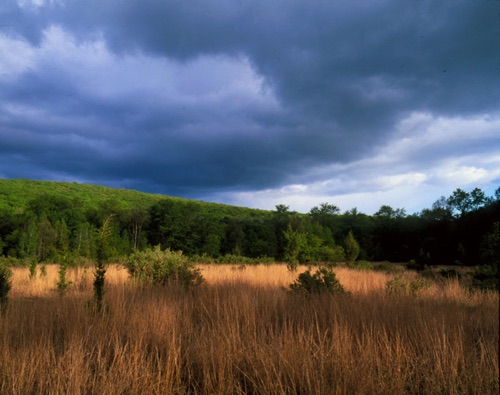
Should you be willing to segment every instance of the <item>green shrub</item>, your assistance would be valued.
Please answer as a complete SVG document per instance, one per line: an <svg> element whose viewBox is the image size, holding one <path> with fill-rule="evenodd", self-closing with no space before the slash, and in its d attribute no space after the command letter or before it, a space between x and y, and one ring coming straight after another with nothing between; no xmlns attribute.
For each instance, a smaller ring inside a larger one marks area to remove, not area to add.
<svg viewBox="0 0 500 395"><path fill-rule="evenodd" d="M29 267L29 278L32 280L36 279L37 273L37 261L34 257L30 262Z"/></svg>
<svg viewBox="0 0 500 395"><path fill-rule="evenodd" d="M100 313L104 311L104 306L105 283L106 265L101 260L97 260L94 272L93 291L93 299L96 310Z"/></svg>
<svg viewBox="0 0 500 395"><path fill-rule="evenodd" d="M400 276L397 277L391 280L386 283L386 290L387 294L392 295L406 294L408 289L408 283L403 280Z"/></svg>
<svg viewBox="0 0 500 395"><path fill-rule="evenodd" d="M71 285L73 283L67 279L67 264L63 262L59 264L59 278L57 284L57 289L60 295L61 296L65 296L64 295Z"/></svg>
<svg viewBox="0 0 500 395"><path fill-rule="evenodd" d="M352 263L355 262L360 252L360 246L358 242L355 238L352 232L353 231L349 231L344 241L344 244L345 258L348 263Z"/></svg>
<svg viewBox="0 0 500 395"><path fill-rule="evenodd" d="M194 254L189 257L189 260L194 264L213 264L218 263L216 259L216 258L213 257L206 254Z"/></svg>
<svg viewBox="0 0 500 395"><path fill-rule="evenodd" d="M401 272L405 270L401 265L392 264L391 262L387 261L383 261L376 264L374 264L374 266L373 270L388 273L396 273Z"/></svg>
<svg viewBox="0 0 500 395"><path fill-rule="evenodd" d="M485 291L492 290L500 291L500 274L499 270L498 265L483 265L476 267L472 275L472 286L477 289Z"/></svg>
<svg viewBox="0 0 500 395"><path fill-rule="evenodd" d="M427 279L420 277L414 280L408 280L404 279L400 276L396 276L393 280L388 281L386 285L386 290L387 294L392 295L399 295L418 296L425 290L432 286L433 282Z"/></svg>
<svg viewBox="0 0 500 395"><path fill-rule="evenodd" d="M160 285L167 285L172 283L184 285L198 285L203 282L203 278L199 269L186 257L182 255L182 251L161 250L160 246L156 246L155 248L142 251L137 251L131 254L125 261L125 265L131 277L145 284Z"/></svg>
<svg viewBox="0 0 500 395"><path fill-rule="evenodd" d="M321 294L325 293L334 294L344 294L345 292L343 287L337 279L335 273L331 268L325 267L320 267L313 275L310 270L300 274L295 282L290 285L290 289L295 292L306 294Z"/></svg>
<svg viewBox="0 0 500 395"><path fill-rule="evenodd" d="M345 254L344 250L342 246L321 246L318 253L318 256L320 260L329 264L333 266L345 259Z"/></svg>
<svg viewBox="0 0 500 395"><path fill-rule="evenodd" d="M71 266L78 267L89 268L94 266L96 264L91 259L83 256L78 256L74 258L73 259L71 265Z"/></svg>
<svg viewBox="0 0 500 395"><path fill-rule="evenodd" d="M420 276L429 280L437 281L441 279L439 273L432 268L430 267L426 267L422 270L418 272Z"/></svg>
<svg viewBox="0 0 500 395"><path fill-rule="evenodd" d="M409 290L410 294L415 296L420 294L425 290L429 288L433 285L433 282L427 279L423 278L416 278L418 279L409 282Z"/></svg>
<svg viewBox="0 0 500 395"><path fill-rule="evenodd" d="M228 254L219 256L215 258L204 254L203 255L196 254L189 256L188 260L194 264L202 263L203 264L230 264L234 265L238 264L253 265L263 264L266 265L270 265L275 263L275 259L271 257L264 256L262 257L254 258L233 254Z"/></svg>
<svg viewBox="0 0 500 395"><path fill-rule="evenodd" d="M361 270L374 270L375 266L370 262L363 260L359 260L361 261L356 261L348 262L347 265L350 268Z"/></svg>
<svg viewBox="0 0 500 395"><path fill-rule="evenodd" d="M5 256L0 256L0 266L11 267L26 267L28 263L24 260L19 259L11 256L3 257Z"/></svg>
<svg viewBox="0 0 500 395"><path fill-rule="evenodd" d="M0 263L0 313L4 313L6 311L8 302L9 293L11 289L12 284L11 279L12 275L12 271L6 266Z"/></svg>

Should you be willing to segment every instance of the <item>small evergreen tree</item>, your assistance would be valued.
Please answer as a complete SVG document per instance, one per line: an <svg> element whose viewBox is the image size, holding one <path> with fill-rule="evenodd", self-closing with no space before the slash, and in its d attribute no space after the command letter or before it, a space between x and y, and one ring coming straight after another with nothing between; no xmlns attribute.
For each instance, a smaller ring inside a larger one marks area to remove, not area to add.
<svg viewBox="0 0 500 395"><path fill-rule="evenodd" d="M358 256L360 251L360 247L351 230L349 232L344 242L344 244L345 258L348 264L353 264L356 260Z"/></svg>
<svg viewBox="0 0 500 395"><path fill-rule="evenodd" d="M298 230L294 230L290 224L284 232L285 246L285 260L290 271L295 271L299 264L299 255L303 250L307 243L306 235Z"/></svg>
<svg viewBox="0 0 500 395"><path fill-rule="evenodd" d="M94 280L93 285L95 306L98 312L102 312L104 299L105 289L106 262L109 257L110 253L109 239L112 232L112 221L113 215L110 215L105 218L101 227L97 232L97 249L96 253L97 257L96 265L94 273Z"/></svg>
<svg viewBox="0 0 500 395"><path fill-rule="evenodd" d="M59 278L57 284L57 289L61 297L64 296L64 295L69 288L72 282L68 280L66 275L67 273L67 262L63 262L59 264Z"/></svg>
<svg viewBox="0 0 500 395"><path fill-rule="evenodd" d="M32 258L30 261L29 268L29 276L30 280L32 280L36 279L37 273L37 260L36 258Z"/></svg>

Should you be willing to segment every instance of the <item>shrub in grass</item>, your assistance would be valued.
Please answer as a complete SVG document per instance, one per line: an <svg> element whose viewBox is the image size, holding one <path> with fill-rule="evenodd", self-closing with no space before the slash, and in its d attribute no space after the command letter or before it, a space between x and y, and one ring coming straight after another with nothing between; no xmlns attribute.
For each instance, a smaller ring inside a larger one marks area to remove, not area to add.
<svg viewBox="0 0 500 395"><path fill-rule="evenodd" d="M131 254L125 261L125 265L131 277L145 284L162 285L167 285L173 283L187 286L192 285L198 285L203 282L203 278L199 269L186 257L182 255L182 251L173 251L169 249L161 250L160 246L156 246L155 248L142 251L137 251Z"/></svg>
<svg viewBox="0 0 500 395"><path fill-rule="evenodd" d="M11 279L12 275L12 271L6 266L0 263L0 313L5 312L7 308L9 292L10 292L12 284Z"/></svg>
<svg viewBox="0 0 500 395"><path fill-rule="evenodd" d="M347 265L350 269L351 268L359 270L374 270L375 266L370 262L363 260L358 261L348 262Z"/></svg>
<svg viewBox="0 0 500 395"><path fill-rule="evenodd" d="M290 286L291 290L298 293L309 294L322 294L326 293L333 294L344 294L345 290L336 277L335 273L331 268L325 267L321 267L312 274L310 269L303 273L299 274L298 278Z"/></svg>
<svg viewBox="0 0 500 395"><path fill-rule="evenodd" d="M34 258L30 261L29 268L29 278L32 280L36 279L37 273L37 262L36 258Z"/></svg>
<svg viewBox="0 0 500 395"><path fill-rule="evenodd" d="M491 290L495 290L500 292L500 273L498 265L482 265L475 268L472 274L472 286L477 289L485 291Z"/></svg>
<svg viewBox="0 0 500 395"><path fill-rule="evenodd" d="M393 264L391 262L387 261L383 261L376 264L375 263L373 270L388 273L395 273L400 272L405 270L402 266Z"/></svg>
<svg viewBox="0 0 500 395"><path fill-rule="evenodd" d="M409 286L409 290L411 295L418 295L422 293L424 291L429 288L433 285L433 282L427 279L423 278L417 278L416 280L410 281Z"/></svg>
<svg viewBox="0 0 500 395"><path fill-rule="evenodd" d="M61 296L65 296L64 295L67 291L71 285L72 282L67 279L67 264L63 262L59 264L59 278L57 284L57 289L60 295Z"/></svg>
<svg viewBox="0 0 500 395"><path fill-rule="evenodd" d="M404 280L401 276L397 276L392 280L388 281L386 285L386 292L390 295L401 295L418 296L425 290L432 286L433 282L423 277L419 277L414 280Z"/></svg>

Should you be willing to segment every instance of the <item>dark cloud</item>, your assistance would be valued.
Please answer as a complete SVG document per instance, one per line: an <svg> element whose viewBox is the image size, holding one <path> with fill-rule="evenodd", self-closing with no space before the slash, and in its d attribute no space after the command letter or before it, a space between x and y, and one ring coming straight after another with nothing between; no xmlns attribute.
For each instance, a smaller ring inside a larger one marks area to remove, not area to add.
<svg viewBox="0 0 500 395"><path fill-rule="evenodd" d="M33 51L42 48L51 28L63 35L74 41L60 52L71 51L68 62L83 50L99 57L102 51L115 57L112 70L122 67L123 76L108 74L101 68L69 66L63 57L52 62L49 54L32 68L27 66L15 76L0 78L0 156L3 160L0 176L17 177L31 174L31 178L64 177L111 184L196 197L215 191L259 190L292 184L315 168L337 163L349 163L370 155L396 136L398 124L413 113L427 113L437 117L472 117L498 113L500 98L500 2L491 1L358 1L312 2L295 0L238 2L232 0L214 1L98 0L49 2L41 6L11 0L0 7L0 36L29 43ZM252 67L262 92L248 94L241 91L218 92L217 86L237 79L240 70L230 62L239 63L244 70ZM165 71L176 66L170 80L165 79L161 67L133 62L140 57L145 62L164 62ZM105 50L88 48L94 42L102 42ZM189 69L196 61L210 69ZM172 81L180 86L168 94ZM217 59L212 63L203 63L203 59Z"/></svg>

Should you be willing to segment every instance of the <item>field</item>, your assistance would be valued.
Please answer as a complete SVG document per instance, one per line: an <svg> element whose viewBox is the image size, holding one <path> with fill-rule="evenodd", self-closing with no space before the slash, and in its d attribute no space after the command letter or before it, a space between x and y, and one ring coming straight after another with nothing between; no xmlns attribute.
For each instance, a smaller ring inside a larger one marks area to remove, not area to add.
<svg viewBox="0 0 500 395"><path fill-rule="evenodd" d="M417 293L399 292L387 294L385 286L395 275L337 268L337 277L350 293L346 296L315 295L309 296L291 294L285 290L298 274L290 274L284 265L254 266L207 265L202 267L206 283L196 289L170 288L143 288L129 280L125 270L116 265L108 269L106 280L106 311L98 315L89 305L92 295L92 270L80 268L68 270L68 277L73 283L63 298L56 292L57 267L48 265L46 276L29 279L28 269L15 267L8 311L0 319L0 394L7 394L312 394L499 394L499 301L497 293L469 293L455 280L432 286ZM415 275L405 272L406 280L411 281Z"/></svg>

